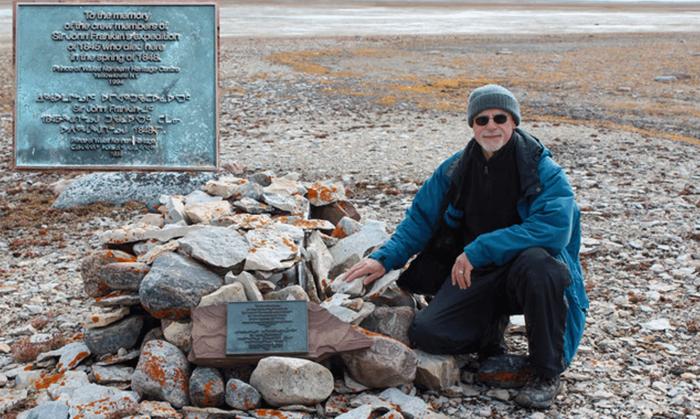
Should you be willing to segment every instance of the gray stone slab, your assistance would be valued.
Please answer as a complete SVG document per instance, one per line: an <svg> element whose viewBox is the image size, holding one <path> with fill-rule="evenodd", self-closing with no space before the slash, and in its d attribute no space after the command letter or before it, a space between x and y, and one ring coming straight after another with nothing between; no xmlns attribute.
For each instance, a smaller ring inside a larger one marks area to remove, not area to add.
<svg viewBox="0 0 700 419"><path fill-rule="evenodd" d="M119 205L132 201L141 202L150 207L156 207L159 203L160 194L186 194L200 187L215 175L208 173L201 173L197 174L169 172L149 173L120 173L108 172L106 173L93 173L77 178L59 196L53 204L54 208L72 208L101 202Z"/></svg>

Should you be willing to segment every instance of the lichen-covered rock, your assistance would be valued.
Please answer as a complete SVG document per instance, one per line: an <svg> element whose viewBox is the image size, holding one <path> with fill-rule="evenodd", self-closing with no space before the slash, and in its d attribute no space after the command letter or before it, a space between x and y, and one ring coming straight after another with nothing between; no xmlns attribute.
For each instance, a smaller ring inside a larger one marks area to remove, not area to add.
<svg viewBox="0 0 700 419"><path fill-rule="evenodd" d="M85 292L89 297L98 297L106 295L112 290L99 273L103 266L111 263L122 262L136 262L136 257L128 253L117 250L104 249L92 253L82 260L80 270Z"/></svg>
<svg viewBox="0 0 700 419"><path fill-rule="evenodd" d="M100 356L115 353L121 348L128 349L135 347L143 325L143 317L135 315L103 328L95 329L87 329L84 339L85 343L93 355Z"/></svg>
<svg viewBox="0 0 700 419"><path fill-rule="evenodd" d="M140 283L150 269L149 265L139 262L117 262L104 265L98 270L98 275L109 288L116 290L138 290Z"/></svg>
<svg viewBox="0 0 700 419"><path fill-rule="evenodd" d="M150 271L142 281L139 291L141 303L149 312L153 316L160 319L178 320L189 316L190 310L198 305L202 296L212 293L220 287L223 282L222 278L186 256L168 252L162 255L156 259Z"/></svg>
<svg viewBox="0 0 700 419"><path fill-rule="evenodd" d="M189 394L191 403L195 406L202 407L215 407L220 406L224 403L225 391L224 380L222 375L216 368L210 368L196 367L190 378L189 385Z"/></svg>
<svg viewBox="0 0 700 419"><path fill-rule="evenodd" d="M226 384L226 389L225 398L226 404L235 409L246 410L256 409L260 404L261 400L260 392L252 386L238 379L230 378Z"/></svg>
<svg viewBox="0 0 700 419"><path fill-rule="evenodd" d="M248 253L249 245L245 237L233 229L224 227L206 226L206 227L189 233L179 240L180 248L186 253L195 259L217 268L230 269L242 262Z"/></svg>
<svg viewBox="0 0 700 419"><path fill-rule="evenodd" d="M189 404L189 390L188 386L189 370L189 364L184 354L175 346L164 340L152 340L144 345L135 371L132 377L131 388L143 397L149 397L168 402L177 409Z"/></svg>

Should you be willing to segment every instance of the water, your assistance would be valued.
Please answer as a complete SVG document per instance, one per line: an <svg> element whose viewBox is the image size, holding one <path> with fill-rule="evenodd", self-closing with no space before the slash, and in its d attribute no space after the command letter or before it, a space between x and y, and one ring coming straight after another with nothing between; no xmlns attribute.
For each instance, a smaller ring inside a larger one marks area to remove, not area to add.
<svg viewBox="0 0 700 419"><path fill-rule="evenodd" d="M221 35L225 37L273 37L359 35L429 35L452 34L553 34L578 33L670 32L692 32L700 30L700 4L695 0L658 1L646 0L647 5L654 3L657 7L646 8L638 5L626 6L633 0L617 0L609 3L592 0L579 0L576 4L586 6L575 10L558 6L554 0L530 1L528 7L514 7L510 4L494 5L490 7L474 6L463 0L404 0L399 7L396 0L355 0L350 2L326 1L307 6L299 6L289 0L275 5L255 4L225 4L221 9ZM12 7L0 5L0 38L12 37ZM615 5L612 10L597 9L593 3Z"/></svg>

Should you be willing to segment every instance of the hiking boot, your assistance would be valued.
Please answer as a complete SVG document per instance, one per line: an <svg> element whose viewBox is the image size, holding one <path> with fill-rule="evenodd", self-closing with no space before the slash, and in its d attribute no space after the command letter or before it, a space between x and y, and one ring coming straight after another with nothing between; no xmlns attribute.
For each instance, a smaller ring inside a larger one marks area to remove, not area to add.
<svg viewBox="0 0 700 419"><path fill-rule="evenodd" d="M552 404L561 387L560 381L560 377L557 375L550 378L546 378L539 376L534 376L516 396L514 400L518 405L529 408L540 409L548 409Z"/></svg>

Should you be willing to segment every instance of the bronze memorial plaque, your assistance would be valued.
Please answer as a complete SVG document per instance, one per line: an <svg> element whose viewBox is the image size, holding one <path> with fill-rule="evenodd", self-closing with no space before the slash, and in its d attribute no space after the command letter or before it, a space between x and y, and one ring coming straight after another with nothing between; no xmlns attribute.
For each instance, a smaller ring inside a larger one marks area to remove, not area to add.
<svg viewBox="0 0 700 419"><path fill-rule="evenodd" d="M14 119L14 167L19 169L152 170L215 170L218 166L218 1L157 1L96 1L15 1L14 6L14 49L16 72L16 89Z"/></svg>
<svg viewBox="0 0 700 419"><path fill-rule="evenodd" d="M306 301L261 301L259 302L244 302L228 303L227 311L226 355L275 354L303 354L308 352L308 310Z"/></svg>

